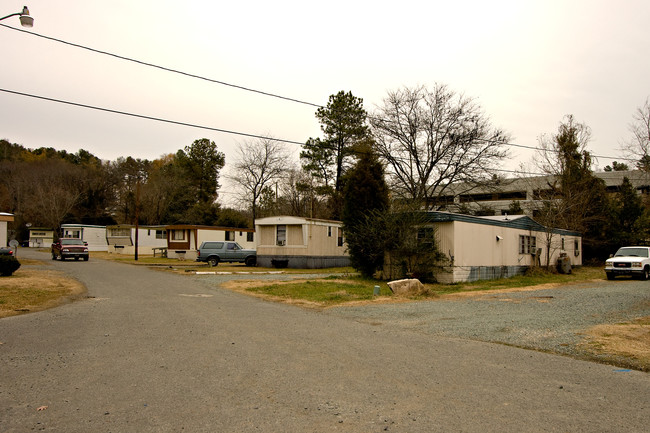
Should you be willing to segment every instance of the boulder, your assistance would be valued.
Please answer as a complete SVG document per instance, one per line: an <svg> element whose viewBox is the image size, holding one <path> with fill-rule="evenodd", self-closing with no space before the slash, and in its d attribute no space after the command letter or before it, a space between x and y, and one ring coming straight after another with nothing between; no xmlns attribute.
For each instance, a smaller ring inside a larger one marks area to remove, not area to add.
<svg viewBox="0 0 650 433"><path fill-rule="evenodd" d="M423 284L417 279L404 279L392 281L387 283L392 292L398 295L415 295L420 294L425 292L425 288Z"/></svg>

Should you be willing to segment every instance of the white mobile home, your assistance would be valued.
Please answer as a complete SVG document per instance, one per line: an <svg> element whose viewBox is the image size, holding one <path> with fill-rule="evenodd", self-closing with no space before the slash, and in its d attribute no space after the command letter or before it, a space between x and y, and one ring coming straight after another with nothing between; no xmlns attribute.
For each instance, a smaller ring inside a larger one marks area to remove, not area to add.
<svg viewBox="0 0 650 433"><path fill-rule="evenodd" d="M572 266L582 266L582 241L580 233L544 227L529 217L521 215L513 216L478 217L444 212L428 212L428 220L434 228L439 251L447 256L448 262L445 271L435 275L439 282L449 283L508 277L521 274L531 266L546 265L549 256L551 265L555 267L558 257L566 257Z"/></svg>
<svg viewBox="0 0 650 433"><path fill-rule="evenodd" d="M106 226L78 224L62 224L61 227L62 238L75 238L80 239L87 243L89 251L108 251L108 245L106 235Z"/></svg>
<svg viewBox="0 0 650 433"><path fill-rule="evenodd" d="M341 222L289 216L276 216L256 220L256 231L258 235L257 250L257 264L262 267L281 266L287 266L293 268L319 268L349 266L350 261L345 242Z"/></svg>
<svg viewBox="0 0 650 433"><path fill-rule="evenodd" d="M0 247L4 247L8 245L8 223L14 221L14 215L10 213L0 212Z"/></svg>
<svg viewBox="0 0 650 433"><path fill-rule="evenodd" d="M197 256L197 251L203 241L235 241L245 249L255 249L255 229L191 225L169 225L165 227L167 234L167 257L191 260L195 260Z"/></svg>
<svg viewBox="0 0 650 433"><path fill-rule="evenodd" d="M44 247L49 248L54 241L54 230L47 228L34 228L29 228L29 241L28 243L29 247L38 248L42 248Z"/></svg>
<svg viewBox="0 0 650 433"><path fill-rule="evenodd" d="M111 253L131 255L135 255L136 240L137 242L138 254L147 255L153 255L166 253L167 247L167 232L165 226L138 226L136 235L136 227L133 225L114 225L106 227L108 247L108 252Z"/></svg>

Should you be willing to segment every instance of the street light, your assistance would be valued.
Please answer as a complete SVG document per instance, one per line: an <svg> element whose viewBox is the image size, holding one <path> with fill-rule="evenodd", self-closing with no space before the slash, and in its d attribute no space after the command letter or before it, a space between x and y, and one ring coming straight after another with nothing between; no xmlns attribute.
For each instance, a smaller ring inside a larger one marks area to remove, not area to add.
<svg viewBox="0 0 650 433"><path fill-rule="evenodd" d="M20 21L22 26L27 27L33 27L33 25L34 19L30 16L28 7L24 5L22 12L10 14L4 17L0 18L0 21L13 16L19 16Z"/></svg>

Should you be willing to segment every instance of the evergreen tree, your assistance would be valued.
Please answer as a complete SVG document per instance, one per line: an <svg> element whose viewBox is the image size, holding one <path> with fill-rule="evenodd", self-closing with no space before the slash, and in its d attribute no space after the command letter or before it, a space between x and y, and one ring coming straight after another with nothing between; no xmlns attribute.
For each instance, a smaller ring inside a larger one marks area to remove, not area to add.
<svg viewBox="0 0 650 433"><path fill-rule="evenodd" d="M319 108L316 112L316 116L320 123L324 138L309 139L303 147L300 157L305 171L318 181L318 185L314 185L314 193L324 195L330 199L331 218L340 218L341 210L340 198L344 187L343 183L345 174L352 162L358 145L366 140L370 134L366 123L367 113L363 107L363 99L354 96L349 92L341 91L335 95L331 95L327 106Z"/></svg>
<svg viewBox="0 0 650 433"><path fill-rule="evenodd" d="M360 152L357 164L347 173L343 197L343 205L342 218L344 226L344 231L352 264L357 269L365 276L371 276L383 265L385 235L382 231L382 215L388 211L389 205L388 188L384 179L384 170L376 155L372 152L369 146Z"/></svg>
<svg viewBox="0 0 650 433"><path fill-rule="evenodd" d="M639 244L647 239L648 233L648 220L642 200L627 177L625 177L617 194L617 199L612 206L613 209L611 225L613 226L609 236L613 242L612 249L618 246Z"/></svg>

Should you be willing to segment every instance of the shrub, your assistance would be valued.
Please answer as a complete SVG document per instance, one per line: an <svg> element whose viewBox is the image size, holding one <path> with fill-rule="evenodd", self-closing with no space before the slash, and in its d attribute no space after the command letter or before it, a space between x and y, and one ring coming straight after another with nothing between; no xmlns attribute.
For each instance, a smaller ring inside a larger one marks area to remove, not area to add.
<svg viewBox="0 0 650 433"><path fill-rule="evenodd" d="M0 276L10 276L21 266L18 260L14 256L6 255L0 255Z"/></svg>

